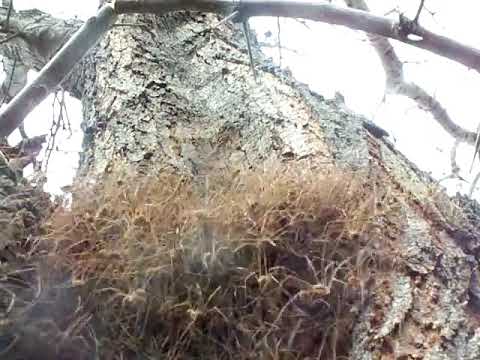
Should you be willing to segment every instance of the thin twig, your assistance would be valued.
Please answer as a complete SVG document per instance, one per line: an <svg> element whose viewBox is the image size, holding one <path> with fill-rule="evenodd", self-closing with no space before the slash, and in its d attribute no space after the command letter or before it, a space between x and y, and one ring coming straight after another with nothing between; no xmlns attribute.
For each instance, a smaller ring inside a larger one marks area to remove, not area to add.
<svg viewBox="0 0 480 360"><path fill-rule="evenodd" d="M96 15L89 18L48 62L41 70L36 78L29 84L24 87L8 104L0 113L0 136L7 137L22 123L27 115L52 92L56 89L59 84L69 75L74 67L102 37L111 27L118 17L112 5L113 4L107 3L100 9Z"/></svg>
<svg viewBox="0 0 480 360"><path fill-rule="evenodd" d="M258 45L261 47L268 48L278 48L279 46L279 44L277 43L259 42L258 41ZM281 47L282 51L285 51L293 53L297 55L302 55L305 54L300 52L296 49L293 49L288 47L282 46Z"/></svg>
<svg viewBox="0 0 480 360"><path fill-rule="evenodd" d="M10 0L9 3L8 11L7 12L7 16L5 22L5 30L8 30L9 26L9 23L11 15L13 8L13 0Z"/></svg>
<svg viewBox="0 0 480 360"><path fill-rule="evenodd" d="M364 31L373 34L394 39L450 59L480 72L480 51L474 48L447 37L432 32L418 25L415 31L422 34L422 41L412 40L398 32L399 24L394 22L390 19L364 11L338 6L322 1L294 0L278 0L274 1L256 0L241 0L235 9L236 3L231 4L232 8L240 11L242 16L246 18L257 16L264 16L298 18L323 22L328 24L345 26L351 29ZM224 11L226 2L222 0L199 1L193 0L172 0L168 2L168 10L165 10L165 0L115 0L115 14L138 13L161 13L185 10L193 11L212 12Z"/></svg>
<svg viewBox="0 0 480 360"><path fill-rule="evenodd" d="M209 27L198 32L196 33L198 34L202 34L210 32L218 27L223 24L230 20L234 19L241 14L240 13L240 12L236 10L229 15L221 20L215 24Z"/></svg>
<svg viewBox="0 0 480 360"><path fill-rule="evenodd" d="M456 161L458 145L462 142L458 139L456 139L454 145L453 145L450 153L450 157L451 169L452 175L459 176L460 167L458 165Z"/></svg>
<svg viewBox="0 0 480 360"><path fill-rule="evenodd" d="M55 93L54 100L52 104L52 112L53 120L52 125L50 129L50 134L47 146L45 152L45 158L43 162L43 171L46 172L48 168L49 162L53 151L58 150L56 147L56 141L57 135L60 129L66 129L70 127L69 123L65 124L65 118L67 117L68 122L68 116L66 116L65 91L63 89L60 96L60 99L57 92ZM57 103L59 106L59 112L58 116L55 116L55 106Z"/></svg>
<svg viewBox="0 0 480 360"><path fill-rule="evenodd" d="M399 11L398 7L395 7L388 11L383 14L384 17L388 16L392 14L397 14L401 12Z"/></svg>
<svg viewBox="0 0 480 360"><path fill-rule="evenodd" d="M29 138L25 130L25 128L24 123L23 123L19 125L19 131L22 138L23 139L27 139Z"/></svg>
<svg viewBox="0 0 480 360"><path fill-rule="evenodd" d="M212 26L209 30L216 28L221 25L234 18L239 15L239 11L235 10L237 11L234 11L229 15L217 23Z"/></svg>
<svg viewBox="0 0 480 360"><path fill-rule="evenodd" d="M418 21L421 13L424 6L424 4L425 0L421 0L420 3L419 7L417 11L417 13L413 21L416 24L418 24Z"/></svg>
<svg viewBox="0 0 480 360"><path fill-rule="evenodd" d="M451 149L450 154L451 173L448 175L444 177L439 179L437 182L439 184L446 180L451 179L458 179L462 181L466 181L465 179L460 176L459 171L460 173L460 168L457 163L456 160L458 147L462 141L458 139L456 139L454 144Z"/></svg>
<svg viewBox="0 0 480 360"><path fill-rule="evenodd" d="M255 82L257 82L257 76L256 74L254 62L252 50L250 36L250 30L249 26L248 19L243 20L243 28L246 39L248 52L250 63L251 68Z"/></svg>
<svg viewBox="0 0 480 360"><path fill-rule="evenodd" d="M298 18L294 18L293 20L299 23L305 27L309 30L311 30L311 29L305 20L300 19Z"/></svg>
<svg viewBox="0 0 480 360"><path fill-rule="evenodd" d="M470 173L471 173L473 168L474 162L479 150L480 144L480 125L479 123L476 134L476 138L474 148L474 153L470 169Z"/></svg>
<svg viewBox="0 0 480 360"><path fill-rule="evenodd" d="M467 130L455 123L441 103L434 96L430 94L423 88L414 83L405 80L402 61L399 58L393 46L387 38L367 33L367 37L377 53L382 63L386 75L387 91L407 97L414 101L419 108L429 112L437 122L447 132L454 138L472 145L475 143L475 133ZM363 11L368 12L369 10L365 0L345 0L347 5Z"/></svg>

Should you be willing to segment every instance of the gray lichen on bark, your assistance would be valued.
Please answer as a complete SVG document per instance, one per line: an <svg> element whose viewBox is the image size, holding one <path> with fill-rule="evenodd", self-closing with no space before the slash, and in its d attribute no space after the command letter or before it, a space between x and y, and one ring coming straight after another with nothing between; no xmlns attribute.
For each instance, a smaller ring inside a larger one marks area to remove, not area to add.
<svg viewBox="0 0 480 360"><path fill-rule="evenodd" d="M102 172L115 157L125 156L129 161L142 162L147 159L189 172L217 166L235 166L235 163L250 166L271 157L288 159L329 156L321 137L320 118L303 98L301 91L267 71L261 71L261 84L255 84L250 71L245 43L238 35L234 25L226 25L221 30L203 31L218 18L211 15L174 14L158 19L152 16L133 16L124 21L142 23L142 28L125 30L121 27L114 29L103 44L109 47L97 49L97 65L94 83L86 87L98 89L96 100L84 99L86 113L84 126L87 133L96 134L87 138L87 163L94 158L97 171ZM144 25L156 31L154 35L142 30Z"/></svg>
<svg viewBox="0 0 480 360"><path fill-rule="evenodd" d="M410 277L404 276L399 276L393 283L393 290L392 297L393 299L384 322L374 336L375 340L379 340L390 334L405 321L405 317L412 305L413 301L412 291L413 291Z"/></svg>
<svg viewBox="0 0 480 360"><path fill-rule="evenodd" d="M130 15L121 17L120 22L131 25L114 27L97 48L79 64L64 86L82 100L85 138L81 168L84 174L104 174L119 159L153 170L167 167L196 176L216 169L260 166L270 160L303 161L310 166L337 166L362 171L369 181L391 192L397 197L402 216L397 223L386 225L399 230L393 241L397 247L399 264L383 282L385 288L372 295L362 312L353 333L352 359L380 359L384 353L430 359L480 359L479 333L467 309L472 270L478 266L475 254L460 247L450 228L442 229L445 218L430 197L431 178L408 161L385 139L372 136L363 126L365 119L352 113L334 101L325 99L292 79L288 73L276 70L257 51L254 56L261 84L254 83L244 39L237 25L225 24L215 30L206 30L219 19L215 16L184 12L165 16ZM41 43L22 58L41 58L30 62L28 68L39 67L63 39L79 23L67 21L63 30L47 37L56 45L46 49ZM0 164L0 192L4 199L18 191L16 179L8 168ZM478 238L473 238L471 249L478 248ZM18 47L29 49L30 45L18 42ZM45 22L55 29L58 22ZM32 32L38 39L42 33Z"/></svg>
<svg viewBox="0 0 480 360"><path fill-rule="evenodd" d="M16 12L13 12L9 20L9 25L8 29L3 29L6 34L6 36L11 38L0 47L0 54L3 58L3 67L7 74L7 79L3 82L0 95L8 101L20 91L22 87L26 84L28 71L31 70L39 71L68 39L80 26L82 22L78 19L66 20L59 19L38 10L33 9ZM0 7L0 19L6 19L8 10L8 7Z"/></svg>
<svg viewBox="0 0 480 360"><path fill-rule="evenodd" d="M473 329L465 309L472 265L451 237L436 229L417 206L418 202L427 201L432 180L398 153L387 140L372 137L362 125L365 119L355 115L333 101L323 99L285 74L277 73L257 54L261 84L255 84L250 72L245 43L237 36L235 27L227 25L219 31L201 32L216 20L214 16L184 13L166 16L160 19L152 16L125 17L124 21L141 23L152 30L148 32L138 29L114 29L98 51L95 83L88 86L97 90L94 99L84 99L92 135L87 142L84 167L92 166L96 173L103 173L113 159L126 158L129 162L148 163L147 167L166 166L195 175L215 168L258 165L273 158L299 161L305 159L318 165L329 164L374 173L379 171L398 193L404 213L399 244L401 260L406 266L404 270L392 274L390 301L381 304L386 316L379 325L369 325L381 295L377 293L357 326L352 359L380 358L386 340L398 355L427 353L432 358L443 356L453 359L463 352L458 345L475 349L475 337L470 337Z"/></svg>

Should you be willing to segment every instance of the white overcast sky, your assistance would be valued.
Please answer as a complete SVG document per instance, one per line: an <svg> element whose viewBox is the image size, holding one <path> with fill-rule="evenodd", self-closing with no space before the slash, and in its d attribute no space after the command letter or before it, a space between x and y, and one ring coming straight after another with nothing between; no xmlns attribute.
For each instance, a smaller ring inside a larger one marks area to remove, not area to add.
<svg viewBox="0 0 480 360"><path fill-rule="evenodd" d="M420 110L409 100L393 95L388 96L385 103L381 103L384 93L384 76L382 67L373 50L368 46L362 33L324 24L308 22L306 26L294 20L281 20L281 42L284 47L297 51L282 50L282 66L288 66L299 81L309 84L312 89L327 97L332 97L335 91L339 91L345 96L347 106L357 112L365 115L387 130L394 138L396 147L423 170L431 172L434 177L438 179L450 174L449 153L454 140L436 124L429 114ZM400 59L408 62L405 66L407 79L415 81L437 97L446 108L453 119L460 125L474 131L480 121L477 99L480 88L480 75L460 65L418 49L395 43ZM423 25L430 29L476 47L480 49L480 23L477 18L480 13L480 1L426 1L426 7L436 15L432 16L425 12L421 19ZM69 138L63 137L59 144L60 152L54 153L49 168L47 190L58 193L61 186L69 184L75 172L81 141L79 126L81 117L79 101L68 99L69 116L74 128L74 135ZM14 0L17 9L39 8L60 17L70 17L77 16L83 19L95 14L98 0L69 1L61 0ZM26 130L31 135L47 133L52 115L52 100L50 98L26 119ZM380 15L397 8L413 18L420 0L368 0L371 9ZM474 147L464 145L459 148L457 161L462 169L461 176L470 181L480 169L480 163L476 164L472 175L468 173ZM272 42L277 34L277 19L257 18L251 21L260 39L264 40L264 34L269 30L273 33ZM451 193L468 191L470 184L459 181L446 181L442 183ZM264 49L268 55L278 60L278 49ZM11 142L20 137L15 133ZM475 197L480 199L480 189ZM341 5L341 1L332 1Z"/></svg>

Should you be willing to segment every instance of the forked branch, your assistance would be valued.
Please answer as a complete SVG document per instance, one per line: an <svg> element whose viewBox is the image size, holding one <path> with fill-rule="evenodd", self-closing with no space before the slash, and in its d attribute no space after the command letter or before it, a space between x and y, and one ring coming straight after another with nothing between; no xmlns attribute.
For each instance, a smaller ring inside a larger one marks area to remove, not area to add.
<svg viewBox="0 0 480 360"><path fill-rule="evenodd" d="M452 136L455 140L473 145L476 139L476 134L463 128L454 122L446 110L437 99L420 86L414 83L406 81L404 78L403 65L389 39L384 37L372 34L367 34L368 39L375 50L380 59L386 75L386 83L387 91L393 93L407 97L414 101L418 107L430 113L442 128ZM345 0L347 5L365 11L369 11L367 4L364 0Z"/></svg>
<svg viewBox="0 0 480 360"><path fill-rule="evenodd" d="M397 21L384 17L375 15L357 8L347 8L334 5L328 2L303 0L243 0L238 2L229 0L115 0L114 5L116 13L152 13L163 14L174 11L188 10L219 13L230 13L234 11L239 11L242 17L265 16L300 18L332 24L345 26L349 28L394 39L426 50L460 63L470 68L480 71L480 51L457 41L431 32L417 24L411 30L411 34L415 35L421 39L410 40L404 33L401 24Z"/></svg>

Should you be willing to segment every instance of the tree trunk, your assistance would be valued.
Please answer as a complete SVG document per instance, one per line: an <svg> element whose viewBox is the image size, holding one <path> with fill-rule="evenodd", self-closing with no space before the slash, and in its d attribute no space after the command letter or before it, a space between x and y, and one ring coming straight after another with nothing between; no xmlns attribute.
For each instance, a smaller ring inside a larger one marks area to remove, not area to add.
<svg viewBox="0 0 480 360"><path fill-rule="evenodd" d="M140 173L168 171L199 179L209 174L260 168L272 163L293 164L319 170L329 168L362 174L362 181L374 195L387 193L398 211L394 219L386 219L383 226L390 238L387 246L395 260L375 278L352 323L348 349L344 353L351 359L480 359L480 333L478 322L478 213L469 201L462 199L448 199L429 177L396 151L383 132L367 120L350 112L340 100L327 100L292 79L289 73L276 68L253 47L258 83L254 79L241 26L223 24L214 29L209 28L221 19L216 16L183 12L165 16L141 15L122 16L118 26L114 27L102 42L75 71L65 85L82 99L85 139L80 173L85 176L105 176L119 163L133 164ZM25 239L27 234L8 234L0 242L12 238ZM4 208L12 201L12 195L3 194ZM342 355L338 349L327 353L330 358ZM6 182L1 184L4 192L14 184ZM302 359L315 356L306 352L298 354ZM224 353L219 358L242 357ZM375 206L381 207L382 197L378 196ZM320 358L327 358L326 353L317 353Z"/></svg>
<svg viewBox="0 0 480 360"><path fill-rule="evenodd" d="M115 27L96 54L97 58L96 67L85 88L91 90L82 99L84 106L84 128L87 135L84 167L91 167L100 174L117 158L124 158L131 162L138 162L148 167L168 166L177 170L197 174L219 167L243 165L251 166L270 158L313 158L317 161L331 161L326 146L318 139L321 135L321 123L309 121L316 111L311 105L317 103L314 95L305 88L296 88L286 75L284 81L275 76L276 69L263 61L259 67L260 81L256 84L252 73L242 32L228 24L214 30L207 30L219 17L181 13L160 18L145 16L125 17L120 21L139 23L139 27ZM259 53L254 57L259 61Z"/></svg>

